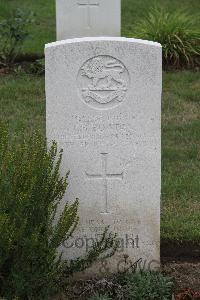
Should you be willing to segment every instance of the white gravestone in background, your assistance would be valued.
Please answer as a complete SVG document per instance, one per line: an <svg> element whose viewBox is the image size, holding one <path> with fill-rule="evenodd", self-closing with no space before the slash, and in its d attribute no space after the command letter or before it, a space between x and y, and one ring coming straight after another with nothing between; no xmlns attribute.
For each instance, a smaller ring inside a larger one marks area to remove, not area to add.
<svg viewBox="0 0 200 300"><path fill-rule="evenodd" d="M162 80L161 65L161 44L146 41L122 38L81 38L52 43L46 46L46 64L47 136L49 141L56 139L60 148L64 149L63 166L63 172L70 169L69 186L63 204L78 197L80 201L79 215L80 221L78 228L74 234L63 248L64 256L71 259L86 253L94 240L99 238L105 227L110 225L110 230L117 233L120 244L117 253L102 265L97 265L91 269L92 274L98 274L118 271L141 258L142 268L155 268L159 265L160 233L160 184L161 171L160 163L161 159L160 146L161 84Z"/></svg>
<svg viewBox="0 0 200 300"><path fill-rule="evenodd" d="M81 37L92 36L120 36L121 32L121 0L56 0L56 12L57 34L57 40L63 40L69 38Z"/></svg>

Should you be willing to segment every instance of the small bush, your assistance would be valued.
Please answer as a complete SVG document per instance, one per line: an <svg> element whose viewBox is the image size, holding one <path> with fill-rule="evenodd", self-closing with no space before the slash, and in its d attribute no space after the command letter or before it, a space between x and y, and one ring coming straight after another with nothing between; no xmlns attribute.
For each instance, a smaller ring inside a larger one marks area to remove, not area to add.
<svg viewBox="0 0 200 300"><path fill-rule="evenodd" d="M171 300L172 296L172 292L174 284L172 279L170 277L166 277L161 274L162 273L154 272L141 272L139 273L127 274L124 278L122 283L125 287L125 291L126 296L125 299L136 300Z"/></svg>
<svg viewBox="0 0 200 300"><path fill-rule="evenodd" d="M145 272L135 273L137 272L130 273L129 272L122 274L118 274L114 276L105 278L99 280L95 279L85 281L75 282L71 287L71 291L66 295L67 299L100 300L109 300L111 299L118 300L171 300L174 287L174 283L173 279L169 277L165 277L162 273L154 272Z"/></svg>
<svg viewBox="0 0 200 300"><path fill-rule="evenodd" d="M180 67L185 66L191 67L196 65L199 63L200 49L200 32L199 27L197 23L194 16L190 16L183 12L179 11L168 12L163 9L159 8L153 8L148 14L145 19L138 22L134 28L134 37L158 42L162 45L163 49L163 62L164 66L172 65L176 67Z"/></svg>
<svg viewBox="0 0 200 300"><path fill-rule="evenodd" d="M26 12L20 9L16 9L10 17L0 22L0 37L1 41L0 46L0 64L3 65L7 65L13 63L21 48L25 40L28 38L29 34L29 30L28 25L34 22L33 13L31 12Z"/></svg>
<svg viewBox="0 0 200 300"><path fill-rule="evenodd" d="M71 204L66 203L65 207L57 222L54 222L58 206L65 193L68 183L68 173L63 177L59 176L59 171L63 153L58 151L55 141L47 151L46 142L42 138L35 134L29 141L25 140L20 144L9 145L9 138L7 130L2 126L0 126L0 297L4 297L10 299L16 298L22 300L33 299L42 300L49 299L50 296L60 292L66 285L66 281L73 272L82 270L87 267L103 253L108 250L107 255L112 255L114 248L112 248L114 240L114 236L106 229L100 241L96 243L86 257L76 259L75 261L62 261L61 254L59 257L57 250L59 246L70 237L76 227L78 220L77 212L78 208L78 200Z"/></svg>

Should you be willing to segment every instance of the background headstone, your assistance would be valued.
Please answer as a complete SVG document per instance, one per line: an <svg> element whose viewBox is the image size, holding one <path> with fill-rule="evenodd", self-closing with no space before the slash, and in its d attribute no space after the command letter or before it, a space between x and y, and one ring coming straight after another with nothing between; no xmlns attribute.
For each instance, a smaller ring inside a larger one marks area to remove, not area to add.
<svg viewBox="0 0 200 300"><path fill-rule="evenodd" d="M70 169L69 188L63 202L73 200L77 196L80 200L80 223L75 233L63 250L66 257L72 259L87 252L92 240L98 238L106 226L110 224L110 229L118 234L120 246L115 256L102 265L98 265L90 271L94 274L114 272L142 258L142 268L154 268L158 266L160 254L160 219L161 153L160 145L161 137L160 121L161 109L161 89L162 75L161 48L160 44L146 41L122 38L84 38L52 43L46 46L46 62L47 136L49 141L56 139L60 148L64 149L63 172Z"/></svg>
<svg viewBox="0 0 200 300"><path fill-rule="evenodd" d="M94 36L120 36L121 32L121 0L56 0L56 12L57 34L57 40L61 40L69 38L79 37Z"/></svg>

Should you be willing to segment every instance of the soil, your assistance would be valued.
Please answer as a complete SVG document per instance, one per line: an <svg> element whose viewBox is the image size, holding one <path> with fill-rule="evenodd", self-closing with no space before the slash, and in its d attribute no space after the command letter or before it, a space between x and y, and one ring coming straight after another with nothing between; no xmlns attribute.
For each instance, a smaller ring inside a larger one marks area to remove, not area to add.
<svg viewBox="0 0 200 300"><path fill-rule="evenodd" d="M169 275L175 279L176 283L176 293L178 293L182 290L189 288L196 292L200 292L200 242L181 242L165 240L162 240L161 245L161 250L162 266L163 272Z"/></svg>
<svg viewBox="0 0 200 300"><path fill-rule="evenodd" d="M169 262L165 261L162 265L162 271L164 274L174 278L175 282L174 300L200 300L200 261L198 262L188 262L178 261L180 262L171 261ZM67 299L66 296L65 296L54 299L55 300L66 300L70 298L70 299L86 299L85 297L83 298L77 298L73 296L71 298L68 294ZM102 282L106 281L106 279L103 279ZM90 284L92 287L92 280ZM110 284L113 284L111 280ZM79 287L78 290L80 292Z"/></svg>
<svg viewBox="0 0 200 300"><path fill-rule="evenodd" d="M199 263L181 262L166 262L162 267L164 273L165 273L169 275L174 278L175 278L176 284L176 292L180 292L182 290L188 288L190 288L195 291L200 291L200 261Z"/></svg>
<svg viewBox="0 0 200 300"><path fill-rule="evenodd" d="M181 242L170 240L161 240L161 255L162 261L163 263L168 262L174 261L183 262L190 262L194 263L196 262L200 262L200 241L195 242L191 241L185 241Z"/></svg>

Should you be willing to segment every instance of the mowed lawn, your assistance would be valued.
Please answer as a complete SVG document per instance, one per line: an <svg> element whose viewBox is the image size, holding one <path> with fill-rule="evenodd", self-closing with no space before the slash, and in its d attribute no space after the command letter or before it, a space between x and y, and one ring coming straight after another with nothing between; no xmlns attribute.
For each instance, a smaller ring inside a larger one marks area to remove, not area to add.
<svg viewBox="0 0 200 300"><path fill-rule="evenodd" d="M200 242L200 101L199 97L200 91L200 77L198 72L186 71L178 72L164 72L163 85L162 110L162 201L161 230L162 238L167 238L174 240L183 241L183 240ZM0 120L9 123L9 127L13 135L15 134L19 135L23 132L29 136L34 130L38 130L45 136L45 106L44 77L24 74L22 71L17 73L9 75L0 75ZM12 10L17 7L30 9L34 11L36 15L36 23L30 27L31 37L25 44L22 50L22 54L28 54L43 55L44 44L55 40L55 0L0 0L0 18L4 18L9 15ZM130 36L135 24L153 4L159 4L171 10L179 8L185 9L187 12L195 15L200 10L200 1L194 0L140 0L122 0L122 35L126 36Z"/></svg>
<svg viewBox="0 0 200 300"><path fill-rule="evenodd" d="M183 239L200 241L200 96L200 78L199 73L188 72L169 73L164 74L162 106L162 216L162 236L166 238L171 238L181 240Z"/></svg>

